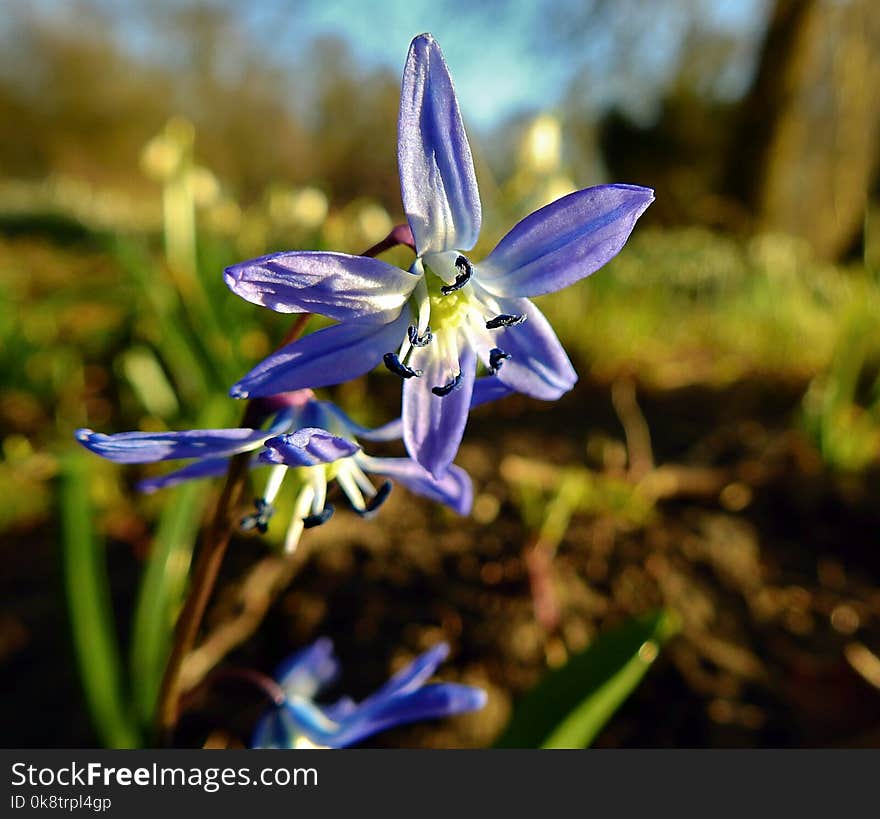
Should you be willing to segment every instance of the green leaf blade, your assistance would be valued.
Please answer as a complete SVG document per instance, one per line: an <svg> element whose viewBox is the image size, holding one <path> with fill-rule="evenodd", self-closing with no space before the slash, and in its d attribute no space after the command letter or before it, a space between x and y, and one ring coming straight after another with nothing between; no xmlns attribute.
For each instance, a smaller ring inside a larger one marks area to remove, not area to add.
<svg viewBox="0 0 880 819"><path fill-rule="evenodd" d="M586 650L571 658L565 666L549 673L518 705L510 722L495 746L505 748L581 748L588 747L620 706L635 689L655 660L661 646L677 629L676 617L671 613L662 611L645 617L636 618L613 630L601 635Z"/></svg>
<svg viewBox="0 0 880 819"><path fill-rule="evenodd" d="M65 588L76 656L87 703L100 739L107 748L137 748L140 744L138 733L129 717L125 701L122 673L115 633L103 548L94 531L89 493L90 473L87 456L78 452L73 452L62 459L60 475L60 508Z"/></svg>

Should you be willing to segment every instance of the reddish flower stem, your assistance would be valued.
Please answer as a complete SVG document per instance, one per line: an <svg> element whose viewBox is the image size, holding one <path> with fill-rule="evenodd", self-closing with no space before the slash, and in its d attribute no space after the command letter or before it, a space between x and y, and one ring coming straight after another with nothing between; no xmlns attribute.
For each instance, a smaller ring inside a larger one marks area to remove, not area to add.
<svg viewBox="0 0 880 819"><path fill-rule="evenodd" d="M274 679L254 669L242 668L225 668L213 671L194 689L181 698L181 709L185 710L198 699L199 693L218 683L233 682L241 682L259 690L267 700L276 706L282 706L286 699L285 692Z"/></svg>
<svg viewBox="0 0 880 819"><path fill-rule="evenodd" d="M157 708L157 733L162 745L170 745L179 715L179 703L182 692L180 686L180 671L184 660L194 645L224 557L233 529L232 511L239 506L246 481L250 453L245 452L231 458L224 485L204 541L199 551L188 595L176 623L172 647L163 678ZM249 402L243 414L242 427L258 426L263 410L258 402ZM304 327L301 316L296 325Z"/></svg>
<svg viewBox="0 0 880 819"><path fill-rule="evenodd" d="M374 257L394 247L402 245L406 246L415 251L415 247L413 235L408 224L402 224L394 227L387 237L361 254L363 256Z"/></svg>
<svg viewBox="0 0 880 819"><path fill-rule="evenodd" d="M189 592L176 622L172 646L161 685L156 714L156 730L159 741L164 745L170 745L179 718L182 695L180 673L183 662L194 646L223 561L234 526L232 513L240 504L247 477L250 453L245 452L231 458L224 485L204 541L198 553ZM399 225L394 227L385 239L365 251L360 255L373 257L394 247L405 244L414 250L414 241L409 225ZM266 403L259 400L249 402L243 414L241 426L257 428L265 417ZM305 313L299 315L279 346L286 346L301 336L311 315Z"/></svg>

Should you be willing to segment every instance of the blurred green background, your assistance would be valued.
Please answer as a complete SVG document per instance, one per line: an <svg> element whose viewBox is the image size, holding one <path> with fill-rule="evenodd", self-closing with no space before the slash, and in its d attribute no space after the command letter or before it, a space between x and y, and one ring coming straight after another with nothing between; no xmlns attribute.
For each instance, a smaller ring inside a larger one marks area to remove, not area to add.
<svg viewBox="0 0 880 819"><path fill-rule="evenodd" d="M144 498L131 491L135 479L156 470L118 467L75 450L74 428L159 430L236 423L242 408L224 397L229 385L278 344L290 321L230 296L220 275L225 265L272 250L304 248L362 252L403 220L394 156L399 78L410 37L430 29L443 46L457 86L477 165L485 223L477 258L529 211L577 188L612 180L655 187L658 196L619 257L585 283L540 300L582 377L574 391L554 406L516 397L475 412L459 461L475 477L475 514L464 523L398 489L381 517L367 527L346 512L310 535L298 563L278 569L264 538L237 536L207 626L233 662L265 669L319 633L335 637L346 671L344 690L360 696L438 637L454 645L446 676L488 687L491 703L483 713L387 734L386 744L481 746L497 740L519 695L615 625L660 608L673 611L681 628L637 692L596 738L600 746L880 745L880 206L880 12L872 0L561 0L553 3L385 2L61 2L12 0L0 24L0 543L5 566L0 583L0 741L7 746L62 746L131 741L125 725L148 723L169 626L184 590L193 540L218 488L204 483ZM245 741L254 697L225 690L202 693L184 730L193 741ZM399 382L379 372L329 392L363 422L384 422L398 413ZM83 690L78 669L102 657L92 683ZM230 624L256 636L222 642ZM268 604L254 603L270 585L283 586Z"/></svg>

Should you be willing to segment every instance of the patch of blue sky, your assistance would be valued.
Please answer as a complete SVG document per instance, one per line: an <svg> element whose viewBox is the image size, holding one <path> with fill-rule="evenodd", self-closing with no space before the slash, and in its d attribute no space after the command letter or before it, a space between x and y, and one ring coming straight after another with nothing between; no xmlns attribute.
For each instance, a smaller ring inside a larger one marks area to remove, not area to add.
<svg viewBox="0 0 880 819"><path fill-rule="evenodd" d="M632 80L603 70L619 50L615 28L594 27L576 48L554 46L549 18L565 6L558 2L495 2L456 0L251 0L245 4L229 0L202 0L202 5L225 8L240 18L244 31L271 48L273 63L291 66L316 38L331 35L349 42L356 59L365 66L399 72L410 40L417 34L429 30L441 44L454 71L458 96L467 124L480 131L496 127L511 116L524 111L551 109L561 103L577 73L587 67L591 105L600 109L618 103L627 107L627 96L652 99L673 70L690 25L696 22L705 29L742 35L755 41L766 19L767 0L646 0L609 8L624 13L641 8L651 17L650 25L641 24L650 34L649 48L640 48L634 58L638 73L645 78L644 89L631 88ZM131 50L142 57L174 58L149 23L157 14L193 4L192 0L167 0L161 8L148 0L91 0L94 6L102 8ZM44 17L76 25L76 4L71 0L29 0L28 9ZM726 84L732 97L747 87L751 64L733 66ZM230 58L234 60L234 44L230 43Z"/></svg>

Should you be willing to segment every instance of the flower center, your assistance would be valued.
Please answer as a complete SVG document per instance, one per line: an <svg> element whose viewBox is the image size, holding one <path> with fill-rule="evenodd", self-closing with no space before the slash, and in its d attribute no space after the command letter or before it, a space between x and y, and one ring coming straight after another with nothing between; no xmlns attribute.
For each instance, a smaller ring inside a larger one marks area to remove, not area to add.
<svg viewBox="0 0 880 819"><path fill-rule="evenodd" d="M444 283L439 277L433 274L428 274L428 285L431 323L435 331L443 329L456 329L464 323L468 315L469 308L473 301L472 290L460 290L444 295L440 291Z"/></svg>
<svg viewBox="0 0 880 819"><path fill-rule="evenodd" d="M468 286L473 270L469 261L462 255L444 253L438 255L430 261L447 276L443 277L428 264L425 264L425 279L429 299L431 324L435 331L445 329L457 329L465 322L475 301L473 294L473 288ZM452 279L452 284L447 284L448 279Z"/></svg>
<svg viewBox="0 0 880 819"><path fill-rule="evenodd" d="M409 326L399 352L389 351L382 356L386 368L403 379L420 378L424 372L415 362L423 358L413 360L412 354L416 349L434 346L434 355L443 357L451 369L449 381L430 387L435 396L443 397L456 391L462 385L462 373L447 362L459 360L458 351L459 328L465 327L463 335L465 343L474 344L472 331L482 325L488 330L512 327L526 321L526 314L484 314L491 306L491 301L483 303L480 289L473 280L476 270L467 257L455 251L444 251L417 258L410 271L419 278L410 301L414 323ZM492 347L489 352L488 373L495 376L511 355L499 347Z"/></svg>

